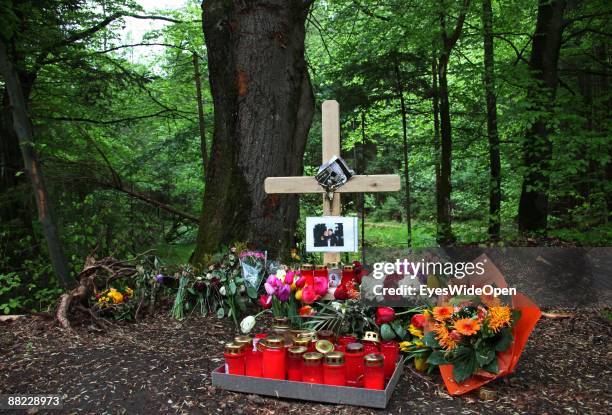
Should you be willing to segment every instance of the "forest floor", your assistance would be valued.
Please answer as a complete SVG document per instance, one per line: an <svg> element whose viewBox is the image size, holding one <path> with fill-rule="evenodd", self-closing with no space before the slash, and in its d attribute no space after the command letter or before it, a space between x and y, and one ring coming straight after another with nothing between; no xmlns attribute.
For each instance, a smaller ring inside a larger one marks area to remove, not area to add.
<svg viewBox="0 0 612 415"><path fill-rule="evenodd" d="M448 395L438 375L422 375L407 368L385 411L339 405L326 405L233 393L218 389L211 385L211 371L222 364L223 343L231 339L234 330L230 321L213 318L192 318L180 323L164 315L149 318L141 322L121 324L102 334L85 326L76 328L78 336L72 336L55 327L51 319L39 315L8 322L0 322L0 390L2 394L31 393L57 393L64 396L64 413L117 414L267 414L404 414L415 413L470 414L520 413L530 414L577 413L600 414L608 413L612 399L608 381L612 378L612 323L610 310L572 310L576 317L564 319L541 319L528 343L515 373L488 385L488 389L494 391L492 400L482 400L477 393L455 398Z"/></svg>

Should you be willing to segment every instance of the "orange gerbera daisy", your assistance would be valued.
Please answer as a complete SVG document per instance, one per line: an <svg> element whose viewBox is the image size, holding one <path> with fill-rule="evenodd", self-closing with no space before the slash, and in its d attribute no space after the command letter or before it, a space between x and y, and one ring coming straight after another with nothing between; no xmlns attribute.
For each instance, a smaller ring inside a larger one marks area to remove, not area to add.
<svg viewBox="0 0 612 415"><path fill-rule="evenodd" d="M477 320L469 318L460 319L454 322L454 327L458 333L463 334L461 335L469 336L474 334L480 330L480 326Z"/></svg>
<svg viewBox="0 0 612 415"><path fill-rule="evenodd" d="M488 309L487 320L487 325L492 332L498 332L502 328L510 323L511 316L511 312L509 307L505 306L500 306L498 307L491 307Z"/></svg>
<svg viewBox="0 0 612 415"><path fill-rule="evenodd" d="M439 343L443 348L447 350L451 350L457 347L457 341L452 338L448 329L445 324L435 323L433 330Z"/></svg>
<svg viewBox="0 0 612 415"><path fill-rule="evenodd" d="M452 315L454 311L452 306L441 306L439 307L434 307L433 310L433 316L435 320L439 321L443 321L448 320Z"/></svg>

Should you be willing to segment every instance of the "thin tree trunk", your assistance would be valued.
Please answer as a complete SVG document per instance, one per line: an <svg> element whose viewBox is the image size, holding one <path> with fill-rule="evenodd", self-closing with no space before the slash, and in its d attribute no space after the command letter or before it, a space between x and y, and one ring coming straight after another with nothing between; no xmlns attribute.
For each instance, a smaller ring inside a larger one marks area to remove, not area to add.
<svg viewBox="0 0 612 415"><path fill-rule="evenodd" d="M549 138L550 130L549 123L556 95L558 80L557 68L564 26L563 21L563 16L566 5L565 0L540 0L529 66L535 85L529 89L529 98L533 111L537 112L538 116L526 134L524 146L524 161L526 172L524 177L519 205L519 230L524 233L541 232L546 230L548 213L548 195L550 180L549 173L552 144Z"/></svg>
<svg viewBox="0 0 612 415"><path fill-rule="evenodd" d="M500 232L501 218L500 214L501 202L501 167L499 143L499 138L497 126L497 115L494 66L494 51L492 21L492 13L491 0L483 0L482 5L483 36L484 50L484 84L486 97L487 119L487 128L489 148L490 173L489 192L489 236L491 240L498 240L500 237Z"/></svg>
<svg viewBox="0 0 612 415"><path fill-rule="evenodd" d="M441 144L440 175L439 186L437 190L439 194L438 203L438 232L437 239L440 244L451 244L455 242L455 237L452 231L451 218L451 199L452 187L451 183L452 163L452 126L451 122L447 72L450 55L461 33L470 1L464 0L452 34L447 34L446 23L446 6L443 0L440 0L440 7L439 18L442 48L437 67L438 71L440 124Z"/></svg>
<svg viewBox="0 0 612 415"><path fill-rule="evenodd" d="M192 57L194 68L194 78L196 89L196 95L198 111L198 119L202 162L204 174L206 173L208 159L206 137L203 101L201 83L201 75L198 55L193 52Z"/></svg>
<svg viewBox="0 0 612 415"><path fill-rule="evenodd" d="M0 71L4 79L12 109L14 130L19 140L22 156L24 160L24 165L30 179L34 193L39 217L47 243L49 254L53 268L65 288L71 286L70 273L67 260L64 254L61 242L52 210L41 167L37 160L33 145L33 135L31 122L27 110L27 105L18 75L9 57L5 41L0 38Z"/></svg>
<svg viewBox="0 0 612 415"><path fill-rule="evenodd" d="M436 200L436 209L437 219L442 215L441 210L442 204L440 199L441 195L440 188L440 143L439 100L439 92L437 71L438 73L437 64L437 53L435 49L435 45L434 43L432 62L432 101L434 136L435 177L436 190L435 194ZM437 234L440 234L439 221L436 221L437 229Z"/></svg>
<svg viewBox="0 0 612 415"><path fill-rule="evenodd" d="M407 127L407 113L401 76L399 66L400 65L396 62L395 67L395 71L402 118L403 142L404 172L404 176L406 189L405 198L406 219L407 229L407 246L411 248L412 244L411 217L410 188L409 161L408 156L409 152L408 148Z"/></svg>
<svg viewBox="0 0 612 415"><path fill-rule="evenodd" d="M212 150L206 176L206 184L196 250L191 259L194 263L201 262L204 256L233 241L248 241L256 248L268 250L271 257L287 254L293 241L298 213L298 197L294 195L266 195L263 184L266 177L302 175L303 171L303 155L307 136L314 109L314 102L304 55L305 21L311 1L285 0L258 0L244 3L219 0L203 1L203 27L208 53L209 75L214 106L215 122Z"/></svg>

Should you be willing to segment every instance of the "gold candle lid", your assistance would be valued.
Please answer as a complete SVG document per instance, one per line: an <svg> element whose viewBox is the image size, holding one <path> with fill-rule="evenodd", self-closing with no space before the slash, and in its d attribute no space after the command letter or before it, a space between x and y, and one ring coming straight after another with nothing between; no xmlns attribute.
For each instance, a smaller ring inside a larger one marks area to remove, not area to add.
<svg viewBox="0 0 612 415"><path fill-rule="evenodd" d="M365 366L374 367L376 367L383 366L384 362L384 357L382 354L376 353L372 353L367 355L364 357Z"/></svg>
<svg viewBox="0 0 612 415"><path fill-rule="evenodd" d="M364 348L363 344L356 342L351 343L347 344L346 348L347 352L356 353L362 352L364 349Z"/></svg>
<svg viewBox="0 0 612 415"><path fill-rule="evenodd" d="M312 264L308 264L306 263L301 265L301 270L313 270L313 268L314 268Z"/></svg>
<svg viewBox="0 0 612 415"><path fill-rule="evenodd" d="M273 321L274 321L273 325L285 326L289 327L290 323L288 318L284 317L275 317Z"/></svg>
<svg viewBox="0 0 612 415"><path fill-rule="evenodd" d="M345 265L344 267L343 265L343 270L345 270L349 271L354 269L355 268L351 265Z"/></svg>
<svg viewBox="0 0 612 415"><path fill-rule="evenodd" d="M300 337L301 334L305 334L310 332L308 330L300 329L291 329L290 332L293 337Z"/></svg>
<svg viewBox="0 0 612 415"><path fill-rule="evenodd" d="M339 267L339 263L337 262L331 262L327 264L327 267L331 269L338 269Z"/></svg>
<svg viewBox="0 0 612 415"><path fill-rule="evenodd" d="M344 353L339 351L333 351L335 352L330 352L325 355L325 363L329 365L341 365L345 363Z"/></svg>
<svg viewBox="0 0 612 415"><path fill-rule="evenodd" d="M252 337L247 335L239 335L234 338L234 343L244 346L248 345L252 345Z"/></svg>
<svg viewBox="0 0 612 415"><path fill-rule="evenodd" d="M316 270L320 270L327 269L327 266L325 265L316 265L315 268Z"/></svg>
<svg viewBox="0 0 612 415"><path fill-rule="evenodd" d="M302 333L300 333L296 336L299 338L306 338L311 340L316 337L316 332L313 330L306 330Z"/></svg>
<svg viewBox="0 0 612 415"><path fill-rule="evenodd" d="M296 346L301 346L308 347L311 341L311 339L307 337L293 337L293 344Z"/></svg>
<svg viewBox="0 0 612 415"><path fill-rule="evenodd" d="M305 362L314 363L320 362L323 358L323 354L316 352L308 352L303 355L303 358Z"/></svg>
<svg viewBox="0 0 612 415"><path fill-rule="evenodd" d="M328 340L318 340L315 345L315 349L319 352L323 354L325 354L333 351L334 349L334 345Z"/></svg>
<svg viewBox="0 0 612 415"><path fill-rule="evenodd" d="M334 336L334 332L331 330L320 330L317 332L317 336L323 338L333 338Z"/></svg>
<svg viewBox="0 0 612 415"><path fill-rule="evenodd" d="M225 353L230 354L238 354L242 353L243 345L238 344L234 343L227 343L225 346Z"/></svg>
<svg viewBox="0 0 612 415"><path fill-rule="evenodd" d="M266 348L277 349L283 348L285 344L285 340L283 337L277 336L270 336L266 338L265 346Z"/></svg>
<svg viewBox="0 0 612 415"><path fill-rule="evenodd" d="M288 352L291 357L299 357L301 358L303 354L307 352L307 348L302 346L293 346L289 348L288 347Z"/></svg>
<svg viewBox="0 0 612 415"><path fill-rule="evenodd" d="M363 336L362 340L367 341L378 343L380 342L379 336L377 332L369 331L368 331L364 333L364 338Z"/></svg>

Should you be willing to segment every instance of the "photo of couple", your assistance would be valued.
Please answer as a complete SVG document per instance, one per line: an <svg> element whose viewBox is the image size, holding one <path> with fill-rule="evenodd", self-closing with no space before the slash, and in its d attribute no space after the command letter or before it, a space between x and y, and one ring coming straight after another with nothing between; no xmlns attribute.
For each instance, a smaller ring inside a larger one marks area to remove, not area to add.
<svg viewBox="0 0 612 415"><path fill-rule="evenodd" d="M310 217L306 218L306 248L308 252L356 252L358 243L357 217L326 216L321 217Z"/></svg>
<svg viewBox="0 0 612 415"><path fill-rule="evenodd" d="M314 243L314 247L333 247L344 246L344 240L343 223L337 223L333 224L333 228L324 223L320 223L315 225L313 229Z"/></svg>

